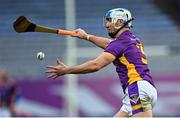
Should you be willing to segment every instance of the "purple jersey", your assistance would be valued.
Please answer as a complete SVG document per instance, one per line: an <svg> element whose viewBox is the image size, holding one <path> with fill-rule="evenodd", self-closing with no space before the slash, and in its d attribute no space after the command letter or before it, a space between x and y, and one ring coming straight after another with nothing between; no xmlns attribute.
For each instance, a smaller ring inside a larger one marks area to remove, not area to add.
<svg viewBox="0 0 180 118"><path fill-rule="evenodd" d="M123 89L125 92L126 87L131 84L137 81L144 80L150 82L153 86L154 84L150 75L147 63L148 63L144 52L143 46L138 38L135 36L128 30L128 31L123 32L117 39L111 42L105 50L104 53L108 54L108 55L113 57L115 59L113 62L113 63L116 67L116 72L118 73L120 80L122 84Z"/></svg>

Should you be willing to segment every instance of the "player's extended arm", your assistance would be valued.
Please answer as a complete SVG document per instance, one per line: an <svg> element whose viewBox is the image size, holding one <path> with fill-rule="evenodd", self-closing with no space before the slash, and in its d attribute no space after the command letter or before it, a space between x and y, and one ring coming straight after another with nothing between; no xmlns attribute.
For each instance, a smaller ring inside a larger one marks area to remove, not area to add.
<svg viewBox="0 0 180 118"><path fill-rule="evenodd" d="M88 40L86 37L86 39L94 44L99 47L103 49L105 49L109 44L112 40L104 37L101 37L93 35L88 34L88 36L87 34Z"/></svg>
<svg viewBox="0 0 180 118"><path fill-rule="evenodd" d="M56 66L48 66L46 67L52 70L45 71L47 72L45 73L50 73L51 75L47 77L50 78L54 79L57 78L59 76L61 76L67 74L83 74L95 72L99 70L109 64L113 61L114 61L115 58L106 54L106 52L105 52L103 53L95 59L93 60L88 61L82 64L74 66L67 66L63 64L63 63L58 60L57 61L58 65Z"/></svg>
<svg viewBox="0 0 180 118"><path fill-rule="evenodd" d="M112 40L104 37L94 36L96 35L87 34L84 30L79 28L79 29L74 30L75 34L76 35L72 35L75 37L79 37L78 38L86 40L91 42L97 46L103 49L105 49L109 44Z"/></svg>

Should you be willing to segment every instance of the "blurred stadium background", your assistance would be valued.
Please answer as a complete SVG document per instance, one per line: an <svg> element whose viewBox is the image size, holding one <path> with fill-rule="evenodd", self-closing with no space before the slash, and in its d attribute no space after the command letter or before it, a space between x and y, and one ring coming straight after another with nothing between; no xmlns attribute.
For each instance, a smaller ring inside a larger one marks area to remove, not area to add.
<svg viewBox="0 0 180 118"><path fill-rule="evenodd" d="M0 9L0 63L0 68L9 70L9 71L18 84L21 89L21 96L17 101L17 106L24 111L29 112L36 116L111 116L120 108L122 95L121 86L116 73L112 64L99 72L86 75L70 76L72 78L77 79L77 86L75 83L72 93L68 90L68 94L75 96L69 99L74 109L73 113L69 114L67 102L67 81L66 81L69 76L65 76L58 80L53 81L46 79L46 65L50 64L54 64L57 57L61 58L63 62L71 64L68 61L68 57L73 62L72 64L81 63L90 59L94 58L104 50L97 49L92 43L76 39L72 45L76 47L69 51L67 46L71 47L71 43L68 44L68 40L74 40L63 36L58 36L53 34L33 33L27 33L19 34L14 31L12 25L13 21L20 15L25 15L31 20L39 24L56 28L83 28L89 33L107 37L106 31L102 22L103 16L107 10L118 7L121 7L129 9L135 19L133 23L134 27L132 30L145 44L145 50L148 56L149 64L154 80L158 90L159 96L158 102L154 110L155 116L180 116L179 108L180 110L180 61L180 13L180 0L97 0L78 0L74 1L75 11L75 21L69 17L68 22L75 22L75 27L67 27L67 21L66 9L72 9L70 8L65 8L66 0L1 0ZM40 51L45 52L45 58L42 62L36 59L36 53Z"/></svg>

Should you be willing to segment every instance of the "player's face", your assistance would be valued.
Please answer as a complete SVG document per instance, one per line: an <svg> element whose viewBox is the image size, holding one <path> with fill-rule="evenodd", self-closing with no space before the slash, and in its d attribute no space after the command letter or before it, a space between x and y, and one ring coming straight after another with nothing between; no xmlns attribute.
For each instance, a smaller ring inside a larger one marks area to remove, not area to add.
<svg viewBox="0 0 180 118"><path fill-rule="evenodd" d="M116 23L112 23L111 19L112 20L111 18L106 18L106 22L105 25L108 32L108 33L112 33L116 32L119 28L117 27L121 27L123 25L124 21L122 19L118 19Z"/></svg>
<svg viewBox="0 0 180 118"><path fill-rule="evenodd" d="M113 19L109 18L106 18L106 21L105 26L107 30L108 33L112 33L116 31L115 26L115 24L110 21Z"/></svg>

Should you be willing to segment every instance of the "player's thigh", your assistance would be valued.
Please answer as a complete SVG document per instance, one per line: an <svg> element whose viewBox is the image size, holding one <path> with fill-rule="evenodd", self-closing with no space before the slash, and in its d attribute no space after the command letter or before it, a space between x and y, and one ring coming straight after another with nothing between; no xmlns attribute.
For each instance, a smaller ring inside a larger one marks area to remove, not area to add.
<svg viewBox="0 0 180 118"><path fill-rule="evenodd" d="M133 115L132 117L149 117L149 118L153 117L153 115L152 110L149 110L144 112L140 112L138 113Z"/></svg>
<svg viewBox="0 0 180 118"><path fill-rule="evenodd" d="M128 116L128 113L122 110L119 110L114 116L113 118L122 118L120 117L124 118L128 118L129 114Z"/></svg>

